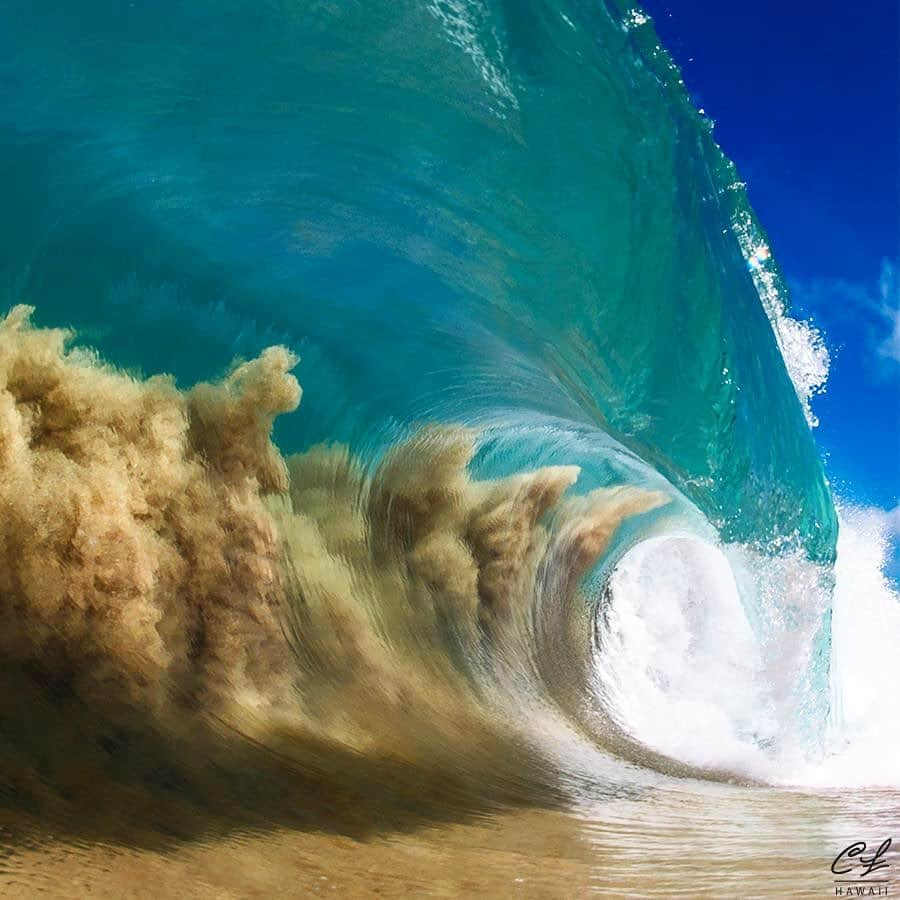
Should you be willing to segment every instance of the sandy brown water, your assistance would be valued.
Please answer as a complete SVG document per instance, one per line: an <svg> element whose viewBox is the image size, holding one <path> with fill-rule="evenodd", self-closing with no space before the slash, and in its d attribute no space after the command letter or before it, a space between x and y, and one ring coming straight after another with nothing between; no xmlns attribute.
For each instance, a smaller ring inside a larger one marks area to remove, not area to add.
<svg viewBox="0 0 900 900"><path fill-rule="evenodd" d="M863 879L853 872L840 886L830 867L837 853L857 840L876 848L900 826L900 792L867 791L814 794L782 790L705 785L698 782L677 782L637 799L586 801L583 809L507 811L477 816L465 822L430 823L406 832L377 831L364 839L320 830L271 829L246 831L195 841L166 841L148 848L148 833L130 832L126 823L117 843L52 838L44 832L40 821L7 815L3 820L4 851L0 879L3 896L126 897L420 896L547 897L610 896L827 897L839 887L855 896L893 896L900 888L900 865L892 849L884 855L890 866Z"/></svg>

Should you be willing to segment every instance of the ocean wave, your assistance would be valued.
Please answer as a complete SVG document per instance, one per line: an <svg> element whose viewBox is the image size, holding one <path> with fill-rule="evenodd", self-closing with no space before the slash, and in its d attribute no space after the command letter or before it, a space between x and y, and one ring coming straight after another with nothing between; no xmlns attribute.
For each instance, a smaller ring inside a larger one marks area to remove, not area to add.
<svg viewBox="0 0 900 900"><path fill-rule="evenodd" d="M134 807L140 843L280 824L364 836L516 806L572 806L580 796L641 797L676 779L805 786L846 782L854 759L877 756L871 733L857 745L847 696L887 670L858 663L851 582L864 577L873 590L872 612L893 623L896 599L878 574L884 559L838 515L810 427L829 355L814 324L794 318L768 241L706 115L694 108L648 17L629 2L500 4L479 0L245 5L132 5L110 17L106 3L11 20L0 35L6 221L0 257L9 312L0 324L0 786L11 807L61 830L112 841ZM896 770L880 763L868 777L896 785Z"/></svg>

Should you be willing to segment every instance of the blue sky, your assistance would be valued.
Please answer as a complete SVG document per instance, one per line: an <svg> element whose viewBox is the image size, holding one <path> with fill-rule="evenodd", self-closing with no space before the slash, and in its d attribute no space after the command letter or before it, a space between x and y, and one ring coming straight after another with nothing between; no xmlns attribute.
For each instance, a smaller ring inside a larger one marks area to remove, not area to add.
<svg viewBox="0 0 900 900"><path fill-rule="evenodd" d="M707 0L644 0L644 9L653 16L658 33L680 67L693 98L715 120L717 140L739 169L791 289L793 314L814 319L823 333L833 358L827 393L813 402L821 423L816 433L836 495L848 502L884 509L896 536L900 533L900 332L900 92L898 88L898 5L896 0L871 0L855 6L833 0L758 0L753 4L711 3Z"/></svg>

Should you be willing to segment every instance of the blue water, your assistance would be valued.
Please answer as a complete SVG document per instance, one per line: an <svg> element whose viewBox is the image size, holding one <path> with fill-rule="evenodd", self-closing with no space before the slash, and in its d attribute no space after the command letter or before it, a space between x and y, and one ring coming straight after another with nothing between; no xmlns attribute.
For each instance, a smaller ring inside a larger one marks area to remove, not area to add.
<svg viewBox="0 0 900 900"><path fill-rule="evenodd" d="M0 217L0 263L5 307L26 299L41 324L71 326L110 363L148 373L171 371L183 386L222 372L235 357L250 357L272 343L284 343L301 355L302 409L278 423L278 444L289 451L337 438L374 457L417 421L473 422L494 429L477 465L502 473L553 461L583 466L579 490L623 480L666 481L726 538L770 548L799 547L814 560L833 559L837 522L820 460L736 227L765 239L707 122L690 104L668 57L639 13L614 2L500 2L449 0L354 3L136 2L122 4L92 0L82 4L0 5L0 155L6 186ZM778 271L768 259L762 264L780 289Z"/></svg>

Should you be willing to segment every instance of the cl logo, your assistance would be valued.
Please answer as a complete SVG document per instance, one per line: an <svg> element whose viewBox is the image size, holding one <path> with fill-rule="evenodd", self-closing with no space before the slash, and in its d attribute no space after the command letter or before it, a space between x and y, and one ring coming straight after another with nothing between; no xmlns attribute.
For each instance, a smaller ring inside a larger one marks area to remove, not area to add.
<svg viewBox="0 0 900 900"><path fill-rule="evenodd" d="M881 843L877 850L864 855L868 845L861 841L855 842L843 850L834 860L831 865L831 871L836 875L847 875L858 869L858 877L863 878L881 869L887 868L890 864L883 858L893 842L891 838L888 838Z"/></svg>

